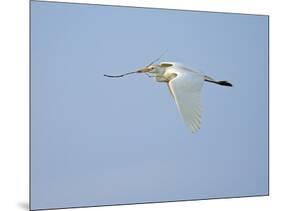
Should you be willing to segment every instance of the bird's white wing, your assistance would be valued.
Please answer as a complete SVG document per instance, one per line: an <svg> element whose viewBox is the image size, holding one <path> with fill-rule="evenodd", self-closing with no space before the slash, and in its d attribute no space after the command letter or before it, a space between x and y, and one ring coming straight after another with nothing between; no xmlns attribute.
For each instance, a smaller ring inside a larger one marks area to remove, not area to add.
<svg viewBox="0 0 281 211"><path fill-rule="evenodd" d="M193 133L197 131L200 127L201 123L201 99L200 95L204 80L203 76L192 72L186 73L179 73L176 77L169 81L169 87L175 99L178 109L182 115L187 125Z"/></svg>

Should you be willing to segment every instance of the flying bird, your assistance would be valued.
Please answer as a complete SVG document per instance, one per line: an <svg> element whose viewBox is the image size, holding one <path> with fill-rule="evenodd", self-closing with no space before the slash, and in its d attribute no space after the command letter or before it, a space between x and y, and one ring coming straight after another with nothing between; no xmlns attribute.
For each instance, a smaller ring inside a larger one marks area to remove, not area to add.
<svg viewBox="0 0 281 211"><path fill-rule="evenodd" d="M114 76L112 75L103 75L109 77L118 78L122 77L126 75L137 73L144 73L150 77L154 77L157 82L162 82L167 84L168 88L176 103L178 109L182 116L185 121L186 125L191 129L192 133L196 132L200 128L201 124L201 91L204 81L224 86L232 87L232 84L227 81L218 81L198 71L190 69L179 63L173 62L162 62L158 64L152 63L136 71Z"/></svg>

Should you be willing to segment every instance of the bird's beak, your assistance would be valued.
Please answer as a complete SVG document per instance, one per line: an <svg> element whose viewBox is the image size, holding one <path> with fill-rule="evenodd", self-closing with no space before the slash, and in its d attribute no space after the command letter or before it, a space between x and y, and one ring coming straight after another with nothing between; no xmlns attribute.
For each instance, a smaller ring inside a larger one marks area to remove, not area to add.
<svg viewBox="0 0 281 211"><path fill-rule="evenodd" d="M141 68L136 71L139 73L145 73L150 71L151 70L147 67L143 67L145 68Z"/></svg>

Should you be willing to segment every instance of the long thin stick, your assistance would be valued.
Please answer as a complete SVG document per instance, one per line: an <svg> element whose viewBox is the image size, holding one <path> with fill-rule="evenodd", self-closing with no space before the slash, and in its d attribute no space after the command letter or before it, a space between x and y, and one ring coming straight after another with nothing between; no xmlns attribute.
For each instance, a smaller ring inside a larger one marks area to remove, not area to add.
<svg viewBox="0 0 281 211"><path fill-rule="evenodd" d="M136 73L141 73L138 71L132 71L134 72L129 72L124 74L118 75L110 75L104 74L105 77L117 78L124 77L124 76ZM161 59L161 58L167 51L167 50L161 54L158 58L154 60L145 67L148 67L156 62Z"/></svg>
<svg viewBox="0 0 281 211"><path fill-rule="evenodd" d="M166 54L167 50L165 51L156 59L149 63L146 67L147 67L153 64L162 58L163 55Z"/></svg>
<svg viewBox="0 0 281 211"><path fill-rule="evenodd" d="M139 73L138 71L133 71L135 72L129 72L124 74L118 75L110 75L104 74L105 77L118 78L123 77L130 74Z"/></svg>

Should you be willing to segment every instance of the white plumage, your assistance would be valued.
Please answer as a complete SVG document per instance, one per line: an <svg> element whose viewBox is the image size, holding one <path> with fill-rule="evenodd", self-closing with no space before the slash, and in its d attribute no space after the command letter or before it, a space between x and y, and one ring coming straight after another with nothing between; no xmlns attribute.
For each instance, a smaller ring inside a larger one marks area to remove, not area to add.
<svg viewBox="0 0 281 211"><path fill-rule="evenodd" d="M201 125L201 91L204 81L226 86L232 86L229 82L225 81L216 81L210 77L203 74L203 73L189 69L182 65L178 63L170 62L163 62L159 64L154 64L144 68L138 70L138 72L143 73L147 73L151 76L155 78L157 82L166 82L175 100L178 109L182 116L185 121L186 125L190 128L193 133L199 129Z"/></svg>

